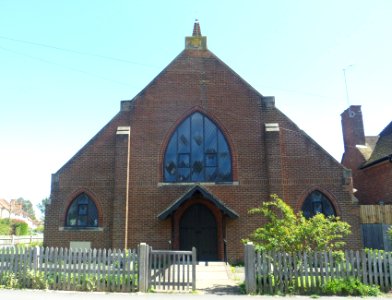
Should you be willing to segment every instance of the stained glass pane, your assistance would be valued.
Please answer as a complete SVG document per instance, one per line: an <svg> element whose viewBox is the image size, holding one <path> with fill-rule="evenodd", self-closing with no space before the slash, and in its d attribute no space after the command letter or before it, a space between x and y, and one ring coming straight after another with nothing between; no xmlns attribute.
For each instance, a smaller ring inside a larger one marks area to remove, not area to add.
<svg viewBox="0 0 392 300"><path fill-rule="evenodd" d="M219 152L218 161L219 167L218 176L218 180L221 181L231 181L232 179L232 174L231 172L232 168L231 163L231 159L228 145L222 133L219 130L218 135L218 148Z"/></svg>
<svg viewBox="0 0 392 300"><path fill-rule="evenodd" d="M78 227L98 227L98 212L97 208L95 204L87 195L83 193L76 198L71 204L67 212L66 222L65 226Z"/></svg>
<svg viewBox="0 0 392 300"><path fill-rule="evenodd" d="M206 157L205 162L206 160L206 167L216 167L217 165L217 155L215 154L208 153L204 156Z"/></svg>
<svg viewBox="0 0 392 300"><path fill-rule="evenodd" d="M304 215L306 218L310 218L314 216L318 213L322 213L326 216L332 216L336 215L336 213L331 203L327 197L322 193L319 191L313 191L313 192L309 194L307 198L305 200L302 206L302 211Z"/></svg>
<svg viewBox="0 0 392 300"><path fill-rule="evenodd" d="M94 227L98 226L98 212L96 206L93 201L91 201L89 202L88 215L88 222L87 226Z"/></svg>
<svg viewBox="0 0 392 300"><path fill-rule="evenodd" d="M190 155L188 154L179 154L178 165L179 168L189 168L190 166Z"/></svg>
<svg viewBox="0 0 392 300"><path fill-rule="evenodd" d="M178 176L177 180L180 182L185 182L189 181L190 177L190 168L178 168Z"/></svg>
<svg viewBox="0 0 392 300"><path fill-rule="evenodd" d="M232 181L232 172L231 157L229 148L225 138L217 126L205 116L198 112L196 112L182 122L173 134L168 144L164 159L164 180L168 182L179 182Z"/></svg>
<svg viewBox="0 0 392 300"><path fill-rule="evenodd" d="M191 121L192 151L191 153L192 157L192 172L191 181L195 182L200 181L205 181L204 172L204 152L203 147L204 143L203 122L203 117L200 113L196 113L191 116L192 123Z"/></svg>
<svg viewBox="0 0 392 300"><path fill-rule="evenodd" d="M87 218L89 217L85 216L80 216L78 217L77 226L82 227L86 227L87 225Z"/></svg>
<svg viewBox="0 0 392 300"><path fill-rule="evenodd" d="M76 226L77 220L77 216L74 215L74 216L69 215L67 219L67 222L68 226Z"/></svg>
<svg viewBox="0 0 392 300"><path fill-rule="evenodd" d="M78 208L77 201L74 201L71 205L68 210L67 217L67 221L66 221L69 226L76 226L77 218L77 210Z"/></svg>
<svg viewBox="0 0 392 300"><path fill-rule="evenodd" d="M83 194L79 196L78 199L78 204L88 204L89 199L88 199L87 195Z"/></svg>
<svg viewBox="0 0 392 300"><path fill-rule="evenodd" d="M202 160L194 160L192 164L192 173L191 180L194 182L200 182L205 181L204 170L204 165Z"/></svg>
<svg viewBox="0 0 392 300"><path fill-rule="evenodd" d="M166 181L173 182L177 181L176 180L177 158L177 132L175 132L171 138L168 144L168 146L165 155L164 176Z"/></svg>
<svg viewBox="0 0 392 300"><path fill-rule="evenodd" d="M78 206L79 210L78 212L79 216L82 216L87 215L88 210L88 206L87 204L83 204Z"/></svg>
<svg viewBox="0 0 392 300"><path fill-rule="evenodd" d="M327 216L332 216L336 215L336 214L333 207L326 197L323 202L323 213Z"/></svg>
<svg viewBox="0 0 392 300"><path fill-rule="evenodd" d="M215 167L207 167L206 170L206 181L215 181L217 177L217 168Z"/></svg>
<svg viewBox="0 0 392 300"><path fill-rule="evenodd" d="M86 226L93 227L97 227L98 221L98 217L96 216L91 215L91 217L89 214L88 219L88 225Z"/></svg>
<svg viewBox="0 0 392 300"><path fill-rule="evenodd" d="M205 152L208 153L216 153L217 151L217 127L207 118L205 118L205 122L204 126L205 130L204 129L205 139Z"/></svg>
<svg viewBox="0 0 392 300"><path fill-rule="evenodd" d="M179 153L189 153L190 151L190 119L188 118L182 123L180 125L177 130L178 152Z"/></svg>
<svg viewBox="0 0 392 300"><path fill-rule="evenodd" d="M201 114L200 113L196 113L191 116L192 121L191 126L191 127L192 147L202 147L203 145L204 138L203 129L203 118Z"/></svg>

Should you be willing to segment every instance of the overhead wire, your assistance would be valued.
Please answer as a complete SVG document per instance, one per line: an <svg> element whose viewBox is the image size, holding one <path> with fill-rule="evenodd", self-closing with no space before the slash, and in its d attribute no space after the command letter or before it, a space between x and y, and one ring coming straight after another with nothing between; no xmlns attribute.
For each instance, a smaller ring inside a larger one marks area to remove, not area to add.
<svg viewBox="0 0 392 300"><path fill-rule="evenodd" d="M121 62L153 68L158 68L158 66L151 65L143 63L132 61L126 59L109 56L80 51L62 47L54 46L46 44L29 41L12 38L7 37L3 36L0 35L0 39L7 40L15 42L27 44L36 46L48 48L57 50L86 56L92 56L104 59L116 61Z"/></svg>
<svg viewBox="0 0 392 300"><path fill-rule="evenodd" d="M14 54L22 56L45 63L68 69L72 71L81 73L87 75L102 79L103 80L113 82L121 85L130 86L130 84L112 79L104 76L98 75L94 73L75 68L71 67L51 61L27 54L16 51L9 49L0 46L0 49Z"/></svg>
<svg viewBox="0 0 392 300"><path fill-rule="evenodd" d="M152 68L159 68L158 66L132 61L126 59L92 53L66 48L51 45L47 44L24 40L20 39L12 38L0 35L0 39L41 47L52 49L60 51L72 53L80 55L95 57L103 59L136 65ZM110 78L76 68L70 67L47 60L27 54L8 49L0 46L0 49L19 55L25 56L36 60L50 64L59 66L70 70L99 78L103 80L110 81L122 85L131 86L123 82L111 79ZM332 97L314 93L281 88L277 87L268 86L264 85L264 88L267 88L284 92L289 93L301 94L310 96L314 97L325 98L330 98Z"/></svg>

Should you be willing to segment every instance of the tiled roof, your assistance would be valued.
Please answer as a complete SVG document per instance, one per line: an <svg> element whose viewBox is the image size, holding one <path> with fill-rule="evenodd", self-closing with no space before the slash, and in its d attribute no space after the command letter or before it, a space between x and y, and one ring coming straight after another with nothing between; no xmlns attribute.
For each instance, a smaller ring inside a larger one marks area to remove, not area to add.
<svg viewBox="0 0 392 300"><path fill-rule="evenodd" d="M184 194L179 198L172 203L163 211L157 216L161 220L165 219L173 213L185 202L191 198L196 194L199 193L207 200L211 202L216 206L226 215L233 219L240 217L236 212L231 209L219 199L211 193L201 186L198 185L193 187Z"/></svg>
<svg viewBox="0 0 392 300"><path fill-rule="evenodd" d="M361 168L365 168L378 163L379 162L389 159L392 159L392 122L387 126L386 126L380 134L373 151L370 157L366 163Z"/></svg>
<svg viewBox="0 0 392 300"><path fill-rule="evenodd" d="M366 145L373 151L377 143L379 136L367 136L365 137Z"/></svg>
<svg viewBox="0 0 392 300"><path fill-rule="evenodd" d="M379 137L377 136L366 136L365 139L365 145L356 145L356 147L358 150L362 155L365 161L369 160L374 150L374 149Z"/></svg>
<svg viewBox="0 0 392 300"><path fill-rule="evenodd" d="M0 208L4 208L8 210L10 209L10 205L8 201L4 199L0 199Z"/></svg>

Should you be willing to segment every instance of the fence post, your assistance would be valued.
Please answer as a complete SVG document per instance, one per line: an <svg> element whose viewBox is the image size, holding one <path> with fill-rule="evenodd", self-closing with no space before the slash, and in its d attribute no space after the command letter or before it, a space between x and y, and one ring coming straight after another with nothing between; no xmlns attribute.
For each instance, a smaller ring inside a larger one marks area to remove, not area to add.
<svg viewBox="0 0 392 300"><path fill-rule="evenodd" d="M195 291L196 289L196 259L197 261L196 248L194 247L192 247L192 290Z"/></svg>
<svg viewBox="0 0 392 300"><path fill-rule="evenodd" d="M256 257L255 248L252 242L248 242L245 246L245 253L244 257L245 267L245 285L246 291L248 294L252 294L256 293L256 270L255 261Z"/></svg>
<svg viewBox="0 0 392 300"><path fill-rule="evenodd" d="M148 292L149 286L149 266L149 252L150 246L145 243L140 243L139 248L139 291L142 292Z"/></svg>
<svg viewBox="0 0 392 300"><path fill-rule="evenodd" d="M32 268L34 271L35 274L38 270L39 260L38 262L39 258L39 252L40 254L39 248L38 246L34 246L36 247L32 248L33 260L33 264Z"/></svg>

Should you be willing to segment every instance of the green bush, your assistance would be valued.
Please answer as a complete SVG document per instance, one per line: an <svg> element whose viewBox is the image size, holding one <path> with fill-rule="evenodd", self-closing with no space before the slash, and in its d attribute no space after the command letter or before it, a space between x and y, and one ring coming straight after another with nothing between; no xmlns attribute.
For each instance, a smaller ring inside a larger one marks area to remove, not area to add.
<svg viewBox="0 0 392 300"><path fill-rule="evenodd" d="M27 288L36 289L48 289L49 285L48 286L48 282L43 272L35 272L32 270L31 270L26 273L26 278L30 285L28 286L27 287Z"/></svg>
<svg viewBox="0 0 392 300"><path fill-rule="evenodd" d="M44 227L45 226L41 225L39 226L35 229L33 233L36 234L45 232L44 231Z"/></svg>
<svg viewBox="0 0 392 300"><path fill-rule="evenodd" d="M363 284L360 280L353 278L344 279L340 278L329 280L322 286L322 295L329 295L352 296L376 296L381 293L379 287L374 285L371 286Z"/></svg>
<svg viewBox="0 0 392 300"><path fill-rule="evenodd" d="M276 195L271 195L271 201L261 202L260 206L249 210L249 215L261 215L260 222L262 226L253 231L248 238L241 240L245 243L250 241L254 243L255 247L258 251L273 251L290 253L294 252L315 251L330 251L335 252L341 250L345 243L343 239L351 233L349 224L342 221L337 217L332 216L328 217L320 213L307 220L301 212L297 213L284 201ZM336 255L341 256L343 252L337 253Z"/></svg>
<svg viewBox="0 0 392 300"><path fill-rule="evenodd" d="M32 270L28 270L25 274L19 273L7 272L3 272L0 276L0 288L12 289L19 288L43 289L48 289L48 282L43 272L35 272ZM21 280L28 283L28 285L24 284L21 284Z"/></svg>
<svg viewBox="0 0 392 300"><path fill-rule="evenodd" d="M0 276L0 287L2 288L11 289L18 288L20 287L18 278L16 274L11 272L2 272Z"/></svg>
<svg viewBox="0 0 392 300"><path fill-rule="evenodd" d="M29 229L28 224L24 223L26 222L18 221L14 221L13 224L13 230L15 235L18 236L28 235L29 233Z"/></svg>
<svg viewBox="0 0 392 300"><path fill-rule="evenodd" d="M11 233L11 227L9 219L0 219L0 235L10 235Z"/></svg>

